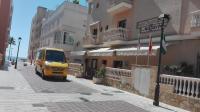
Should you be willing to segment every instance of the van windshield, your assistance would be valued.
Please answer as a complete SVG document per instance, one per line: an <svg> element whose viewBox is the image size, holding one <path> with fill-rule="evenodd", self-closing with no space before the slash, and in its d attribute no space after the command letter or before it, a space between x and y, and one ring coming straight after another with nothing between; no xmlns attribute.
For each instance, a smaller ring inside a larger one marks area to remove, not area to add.
<svg viewBox="0 0 200 112"><path fill-rule="evenodd" d="M64 52L60 51L48 50L46 52L46 61L57 62L65 62L65 57Z"/></svg>

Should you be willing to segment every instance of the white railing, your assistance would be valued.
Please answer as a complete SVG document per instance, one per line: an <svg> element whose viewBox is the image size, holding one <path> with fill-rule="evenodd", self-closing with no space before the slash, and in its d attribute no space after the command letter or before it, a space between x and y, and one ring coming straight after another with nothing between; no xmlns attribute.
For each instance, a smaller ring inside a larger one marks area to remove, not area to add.
<svg viewBox="0 0 200 112"><path fill-rule="evenodd" d="M110 28L112 29L108 29L108 30L104 32L103 39L104 42L113 41L118 40L127 41L128 39L128 30L124 28Z"/></svg>
<svg viewBox="0 0 200 112"><path fill-rule="evenodd" d="M124 77L127 77L128 78L132 77L131 72L131 70L121 69L108 67L106 69L106 77L111 78L115 80L121 80L123 76Z"/></svg>
<svg viewBox="0 0 200 112"><path fill-rule="evenodd" d="M130 4L134 3L133 2L133 0L111 0L111 3L110 8L115 6L123 2Z"/></svg>
<svg viewBox="0 0 200 112"><path fill-rule="evenodd" d="M174 93L181 95L197 98L200 98L200 79L196 78L182 77L178 76L164 75L165 74L161 75L160 79L160 83L165 84L173 85L174 89Z"/></svg>
<svg viewBox="0 0 200 112"><path fill-rule="evenodd" d="M68 69L71 74L80 73L81 71L81 64L77 63L69 63L69 65Z"/></svg>
<svg viewBox="0 0 200 112"><path fill-rule="evenodd" d="M193 28L200 27L200 10L196 11L195 11L191 13L191 27Z"/></svg>

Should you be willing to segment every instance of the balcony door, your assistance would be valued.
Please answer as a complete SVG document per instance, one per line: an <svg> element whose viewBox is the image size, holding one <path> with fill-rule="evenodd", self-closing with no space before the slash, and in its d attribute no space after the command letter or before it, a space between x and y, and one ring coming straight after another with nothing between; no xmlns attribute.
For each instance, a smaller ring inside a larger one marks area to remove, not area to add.
<svg viewBox="0 0 200 112"><path fill-rule="evenodd" d="M87 59L85 60L86 64L86 69L85 74L86 74L85 78L90 79L92 79L95 74L97 69L97 65L98 63L97 59Z"/></svg>
<svg viewBox="0 0 200 112"><path fill-rule="evenodd" d="M127 20L125 19L122 20L118 22L118 27L121 28L126 28Z"/></svg>

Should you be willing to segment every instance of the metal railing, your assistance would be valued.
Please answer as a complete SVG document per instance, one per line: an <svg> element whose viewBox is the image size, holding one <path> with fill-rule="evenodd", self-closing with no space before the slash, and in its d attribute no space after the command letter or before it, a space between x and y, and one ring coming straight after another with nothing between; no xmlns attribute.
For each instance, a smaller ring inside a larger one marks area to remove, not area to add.
<svg viewBox="0 0 200 112"><path fill-rule="evenodd" d="M103 38L103 42L111 41L120 40L125 41L129 40L128 35L128 30L124 28L110 28L112 29L108 29L108 30L104 32Z"/></svg>
<svg viewBox="0 0 200 112"><path fill-rule="evenodd" d="M200 29L200 10L196 11L191 13L191 27L194 28L199 27Z"/></svg>
<svg viewBox="0 0 200 112"><path fill-rule="evenodd" d="M186 96L196 98L200 98L200 79L196 78L194 78L184 77L178 76L164 75L165 74L161 75L160 79L160 83L165 84L173 85L173 90L174 90L173 92L177 94Z"/></svg>

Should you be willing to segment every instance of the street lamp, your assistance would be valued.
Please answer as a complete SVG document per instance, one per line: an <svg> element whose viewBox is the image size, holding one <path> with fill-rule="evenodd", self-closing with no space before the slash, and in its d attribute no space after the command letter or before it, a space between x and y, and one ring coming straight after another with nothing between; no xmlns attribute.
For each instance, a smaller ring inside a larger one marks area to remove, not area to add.
<svg viewBox="0 0 200 112"><path fill-rule="evenodd" d="M160 83L159 85L160 79L160 71L162 56L162 51L163 53L162 49L163 45L164 33L164 29L169 21L170 20L170 16L166 14L162 14L159 16L159 20L161 20L161 26L160 24L161 29L161 33L160 46L159 58L158 62L158 66L157 77L156 82L155 93L153 105L158 106L159 106L159 101L160 87Z"/></svg>
<svg viewBox="0 0 200 112"><path fill-rule="evenodd" d="M17 63L19 51L20 43L22 39L20 36L18 39L19 43L18 46L17 55L15 63L15 69L17 69Z"/></svg>

